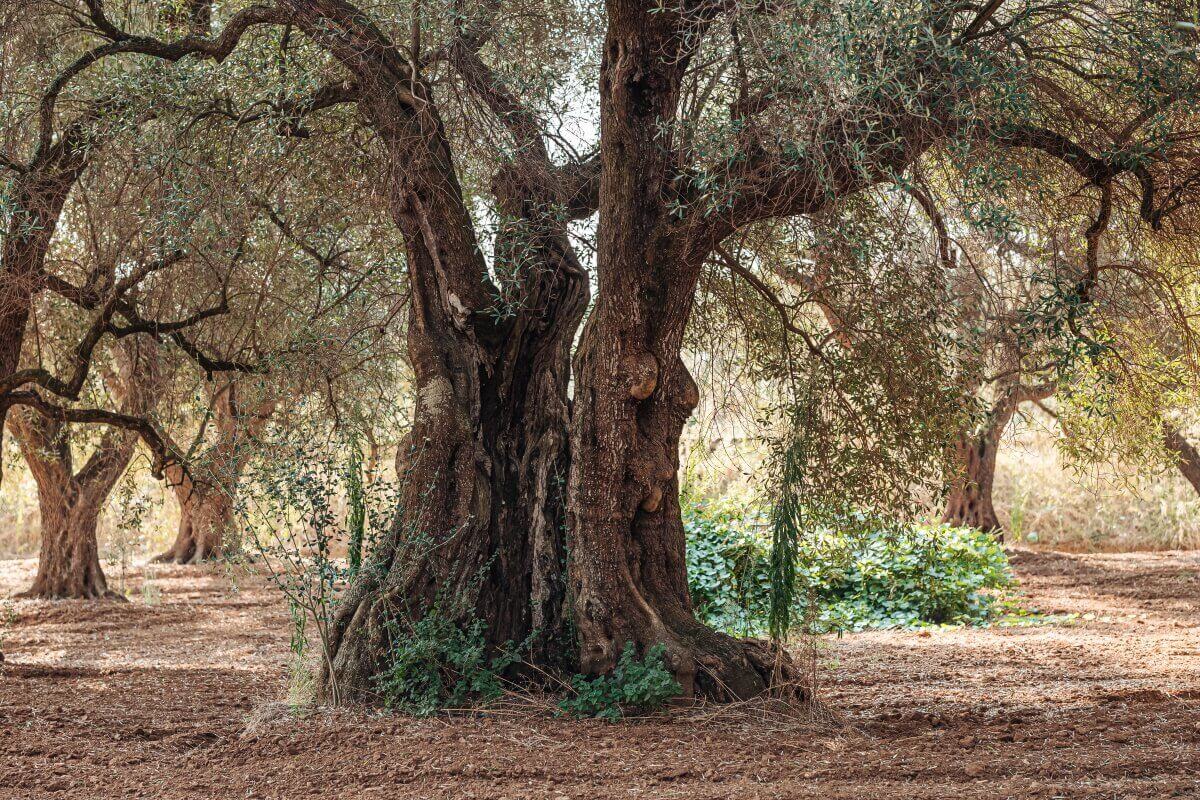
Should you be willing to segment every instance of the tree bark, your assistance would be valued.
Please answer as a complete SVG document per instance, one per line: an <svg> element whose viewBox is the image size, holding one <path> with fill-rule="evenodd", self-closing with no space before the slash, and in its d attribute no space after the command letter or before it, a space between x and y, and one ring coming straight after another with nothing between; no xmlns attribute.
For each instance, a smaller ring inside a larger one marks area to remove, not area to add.
<svg viewBox="0 0 1200 800"><path fill-rule="evenodd" d="M227 552L227 535L233 531L238 482L257 438L274 412L278 401L270 398L261 399L250 408L243 408L239 400L237 381L232 381L219 390L212 400L216 439L203 455L187 466L174 463L165 470L166 481L174 488L180 515L177 536L171 548L153 559L161 563L195 564L218 559Z"/></svg>
<svg viewBox="0 0 1200 800"><path fill-rule="evenodd" d="M41 517L41 545L37 575L32 586L20 596L53 599L77 598L82 599L120 598L109 590L98 557L97 523L104 497L75 482L44 481L38 484L39 505Z"/></svg>
<svg viewBox="0 0 1200 800"><path fill-rule="evenodd" d="M98 558L97 519L111 491L132 458L138 435L122 428L108 428L85 465L75 473L68 426L25 408L17 410L9 421L38 488L42 540L37 574L32 587L23 595L50 599L71 598L94 599L118 596L110 592ZM110 388L120 397L123 413L145 413L153 398L157 367L138 351L133 338L120 343L119 369L110 379Z"/></svg>
<svg viewBox="0 0 1200 800"><path fill-rule="evenodd" d="M1176 456L1178 469L1195 490L1200 494L1200 453L1182 434L1179 430L1164 423L1164 442L1167 449Z"/></svg>
<svg viewBox="0 0 1200 800"><path fill-rule="evenodd" d="M685 567L685 543L678 492L679 441L684 424L698 402L698 390L679 353L702 265L716 240L693 242L688 229L672 222L666 207L672 162L669 130L688 57L682 22L673 12L655 13L642 4L611 2L601 70L601 178L598 244L599 293L576 355L570 494L571 574L582 671L593 674L610 672L628 642L641 652L658 643L666 645L667 661L686 693L719 699L750 698L791 677L791 661L760 642L735 640L700 623L692 612Z"/></svg>
<svg viewBox="0 0 1200 800"><path fill-rule="evenodd" d="M226 536L234 522L234 499L231 495L232 488L207 479L195 480L187 475L178 465L172 465L165 473L169 485L173 486L179 509L180 518L176 538L170 549L154 558L157 563L197 564L218 559L224 554Z"/></svg>
<svg viewBox="0 0 1200 800"><path fill-rule="evenodd" d="M942 522L956 526L974 528L995 534L1002 542L1004 533L993 504L993 488L999 440L1012 415L1008 419L996 420L980 432L962 434L955 446L954 459L957 469L948 494Z"/></svg>
<svg viewBox="0 0 1200 800"><path fill-rule="evenodd" d="M1000 384L997 389L997 398L982 424L976 429L963 432L955 445L954 460L958 471L952 476L942 521L953 525L975 528L996 534L1001 542L1004 538L1004 531L993 506L993 486L999 445L1005 431L1023 402L1039 402L1053 395L1054 386L1046 384L1025 384L1011 381Z"/></svg>
<svg viewBox="0 0 1200 800"><path fill-rule="evenodd" d="M86 164L86 157L81 147L81 134L73 126L50 152L45 162L15 180L13 209L0 251L0 381L13 375L19 367L25 330L36 294L40 290L45 259L66 199ZM9 404L0 395L0 446L2 441ZM0 460L0 479L2 479L2 460Z"/></svg>
<svg viewBox="0 0 1200 800"><path fill-rule="evenodd" d="M417 397L412 429L402 450L402 496L395 520L339 603L331 633L332 667L321 680L325 696L360 701L372 699L374 678L386 664L390 626L410 624L433 608L461 624L476 618L487 623L487 639L494 647L510 642L527 645L526 659L541 668L570 657L564 630L563 478L567 471L566 428L569 349L586 304L587 277L572 253L563 225L550 226L537 197L526 197L509 207L531 224L518 226L514 235L528 237L536 264L522 271L521 304L507 314L496 315L495 288L475 236L431 89L393 44L358 11L340 0L292 0L296 24L329 49L360 85L360 107L384 143L392 217L404 236L412 303L407 337Z"/></svg>

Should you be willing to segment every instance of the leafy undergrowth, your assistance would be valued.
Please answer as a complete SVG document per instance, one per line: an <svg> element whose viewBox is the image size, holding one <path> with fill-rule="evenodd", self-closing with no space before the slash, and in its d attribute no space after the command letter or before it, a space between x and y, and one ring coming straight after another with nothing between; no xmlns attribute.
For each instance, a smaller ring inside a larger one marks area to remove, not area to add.
<svg viewBox="0 0 1200 800"><path fill-rule="evenodd" d="M1032 624L1041 618L1021 607L1006 554L993 536L977 530L940 525L878 523L860 519L842 530L819 529L804 537L797 557L798 599L793 618L805 620L809 633L856 631L875 628L916 628L941 625ZM769 527L765 517L730 504L697 502L684 508L690 589L697 612L707 623L737 635L765 635L771 599Z"/></svg>
<svg viewBox="0 0 1200 800"><path fill-rule="evenodd" d="M436 606L416 622L392 621L388 665L376 678L376 691L387 709L417 717L429 717L441 712L486 706L504 694L504 672L519 660L518 649L510 642L498 655L489 656L484 622L477 620L466 625L455 624ZM631 641L625 647L612 673L594 677L574 675L565 695L554 708L555 715L580 719L594 718L616 723L631 712L643 713L660 709L683 690L666 664L665 645L651 647L642 658Z"/></svg>
<svg viewBox="0 0 1200 800"><path fill-rule="evenodd" d="M501 674L517 659L511 646L497 656L489 656L485 638L486 625L478 620L466 626L456 625L436 608L402 631L400 622L394 622L390 632L392 641L387 668L376 679L376 687L385 707L418 717L427 717L448 709L457 709L494 700L502 694Z"/></svg>
<svg viewBox="0 0 1200 800"><path fill-rule="evenodd" d="M619 720L629 711L650 711L661 707L683 691L665 662L665 646L661 644L650 647L643 659L639 659L633 643L629 642L625 647L612 674L591 678L581 675L574 676L571 686L573 694L559 702L558 709L560 714L577 718L595 718L614 722Z"/></svg>
<svg viewBox="0 0 1200 800"><path fill-rule="evenodd" d="M1047 617L1023 606L1006 553L992 534L944 525L884 523L862 517L841 528L812 530L802 539L795 564L799 588L792 618L803 620L805 633L986 625L1019 626L1072 621L1070 614ZM521 647L510 647L497 656L486 647L484 623L454 624L436 608L416 622L395 623L388 666L375 685L387 708L421 717L496 700L504 691L502 675L518 660ZM772 595L769 524L764 516L734 505L691 502L684 509L690 589L697 614L708 624L736 635L766 636ZM616 721L631 713L656 710L681 691L666 662L661 645L642 652L627 644L611 674L595 677L574 675L554 710L558 715Z"/></svg>

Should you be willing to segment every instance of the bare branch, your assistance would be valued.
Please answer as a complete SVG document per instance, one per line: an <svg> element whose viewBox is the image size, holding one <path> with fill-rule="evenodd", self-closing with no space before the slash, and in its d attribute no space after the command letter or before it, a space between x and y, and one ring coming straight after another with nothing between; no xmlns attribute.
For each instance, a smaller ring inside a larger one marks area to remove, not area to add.
<svg viewBox="0 0 1200 800"><path fill-rule="evenodd" d="M229 359L224 359L207 354L184 335L183 331L207 319L227 313L229 309L223 289L221 301L216 305L199 311L183 319L165 322L147 319L123 296L112 298L113 308L103 331L119 338L138 333L148 334L158 340L166 337L198 365L210 377L216 372L264 373L268 368L263 364L255 364ZM94 310L102 305L102 298L94 291L78 287L47 273L43 273L42 279L47 288L78 306L88 310ZM126 325L116 325L110 320L115 313L126 320Z"/></svg>
<svg viewBox="0 0 1200 800"><path fill-rule="evenodd" d="M983 27L990 20L1003 4L1004 0L990 0L954 41L954 45L960 45L965 43L975 37Z"/></svg>
<svg viewBox="0 0 1200 800"><path fill-rule="evenodd" d="M152 272L163 269L180 260L184 256L180 251L160 259L145 263L113 287L110 296L101 303L97 303L100 311L77 346L74 356L75 365L71 377L64 381L43 368L31 368L17 371L0 381L0 395L10 392L26 384L36 384L66 399L77 400L90 371L94 349L111 326L112 317L126 293Z"/></svg>

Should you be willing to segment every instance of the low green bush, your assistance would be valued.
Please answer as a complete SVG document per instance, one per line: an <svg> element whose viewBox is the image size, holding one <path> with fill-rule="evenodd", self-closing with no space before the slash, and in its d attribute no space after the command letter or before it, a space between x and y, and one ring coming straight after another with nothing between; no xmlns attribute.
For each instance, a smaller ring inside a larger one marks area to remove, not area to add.
<svg viewBox="0 0 1200 800"><path fill-rule="evenodd" d="M686 559L690 592L697 615L709 625L734 634L749 636L763 635L770 606L769 535L765 519L729 503L686 502L682 511L687 544Z"/></svg>
<svg viewBox="0 0 1200 800"><path fill-rule="evenodd" d="M573 695L560 701L558 708L560 714L578 718L596 718L614 722L622 718L628 710L649 711L659 708L682 692L682 688L665 662L665 646L661 644L653 646L647 651L644 659L637 659L636 647L628 641L612 674L593 678L577 674L572 681Z"/></svg>
<svg viewBox="0 0 1200 800"><path fill-rule="evenodd" d="M450 620L436 606L414 623L396 622L391 626L391 643L388 666L376 679L376 688L386 708L419 717L431 716L443 710L460 708L496 699L502 693L501 674L516 661L515 648L506 648L500 655L489 658L484 623L478 620L463 627Z"/></svg>
<svg viewBox="0 0 1200 800"><path fill-rule="evenodd" d="M993 536L977 530L940 525L902 524L863 517L848 521L844 528L812 530L801 542L796 565L798 585L795 619L804 619L814 633L949 624L984 624L1004 611L998 592L1013 584L1013 576L1002 548ZM738 635L765 635L770 604L769 523L764 515L726 503L690 502L684 510L690 590L698 615L711 625Z"/></svg>

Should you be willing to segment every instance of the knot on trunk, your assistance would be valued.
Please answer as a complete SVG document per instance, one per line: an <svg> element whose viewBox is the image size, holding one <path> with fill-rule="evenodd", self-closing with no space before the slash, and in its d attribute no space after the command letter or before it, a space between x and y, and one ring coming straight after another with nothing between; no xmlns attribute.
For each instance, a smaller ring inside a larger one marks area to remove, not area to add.
<svg viewBox="0 0 1200 800"><path fill-rule="evenodd" d="M624 365L627 376L630 397L639 402L646 400L653 394L658 385L659 363L652 353L644 352L627 357Z"/></svg>
<svg viewBox="0 0 1200 800"><path fill-rule="evenodd" d="M629 476L634 487L635 497L640 497L639 508L645 513L653 513L661 509L665 493L665 486L675 477L676 467L669 451L663 442L649 438L641 440L639 452L629 459Z"/></svg>
<svg viewBox="0 0 1200 800"><path fill-rule="evenodd" d="M664 495L663 489L659 486L652 486L642 501L640 508L647 513L654 513L660 509Z"/></svg>
<svg viewBox="0 0 1200 800"><path fill-rule="evenodd" d="M679 361L676 377L678 389L675 396L676 404L680 411L689 416L694 409L699 405L699 389L697 384L683 364Z"/></svg>

